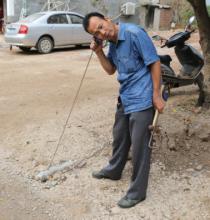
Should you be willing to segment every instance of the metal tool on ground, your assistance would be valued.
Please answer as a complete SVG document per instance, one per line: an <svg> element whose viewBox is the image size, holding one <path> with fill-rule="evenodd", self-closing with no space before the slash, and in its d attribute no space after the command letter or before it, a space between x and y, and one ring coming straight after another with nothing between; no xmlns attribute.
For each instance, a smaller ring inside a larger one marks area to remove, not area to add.
<svg viewBox="0 0 210 220"><path fill-rule="evenodd" d="M82 85L87 71L91 60L93 55L93 51L92 51L87 64L81 80L75 96L72 104L70 108L70 110L68 116L64 125L63 128L62 132L59 138L57 143L56 148L52 157L49 164L48 168L51 167L52 164L59 147L61 143L61 141L65 132L66 128L70 118L75 105L78 98L79 93L81 89L81 87Z"/></svg>
<svg viewBox="0 0 210 220"><path fill-rule="evenodd" d="M56 147L49 164L47 169L43 171L39 172L36 178L37 180L41 180L42 182L47 181L47 180L51 174L52 175L57 172L62 170L67 169L72 166L72 161L65 161L65 162L58 165L51 166L53 162L60 145L64 134L67 126L69 122L71 115L77 100L86 74L91 60L93 55L93 51L91 51L91 54L88 61L84 72L78 88L75 95L73 102L70 108L69 113L66 120L64 125L60 136L56 145Z"/></svg>
<svg viewBox="0 0 210 220"><path fill-rule="evenodd" d="M64 125L60 136L56 145L56 147L49 164L47 170L41 171L37 176L37 180L41 180L42 182L47 181L47 180L51 174L52 175L57 172L59 171L71 169L72 163L72 161L67 161L62 164L52 166L52 164L53 162L60 145L65 132L66 128L68 124L73 110L79 95L83 82L89 66L91 60L93 55L93 51L91 51L91 54L88 61L84 72L75 96L72 104L67 118ZM102 44L103 46L103 48L107 46L107 42L99 39L94 38L97 44Z"/></svg>

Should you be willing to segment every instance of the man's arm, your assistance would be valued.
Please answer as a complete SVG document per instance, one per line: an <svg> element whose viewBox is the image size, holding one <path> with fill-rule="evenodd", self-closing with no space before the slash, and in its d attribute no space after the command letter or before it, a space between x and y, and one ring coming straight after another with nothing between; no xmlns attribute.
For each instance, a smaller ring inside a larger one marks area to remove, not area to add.
<svg viewBox="0 0 210 220"><path fill-rule="evenodd" d="M90 47L96 54L104 70L110 75L114 74L116 70L116 67L112 65L112 64L109 60L104 53L103 48L103 46L101 45L99 45L93 40L91 43Z"/></svg>
<svg viewBox="0 0 210 220"><path fill-rule="evenodd" d="M153 103L155 108L161 113L163 111L165 104L165 103L162 97L161 90L161 70L160 61L158 61L156 62L151 64L150 67L151 72L152 76L153 86Z"/></svg>

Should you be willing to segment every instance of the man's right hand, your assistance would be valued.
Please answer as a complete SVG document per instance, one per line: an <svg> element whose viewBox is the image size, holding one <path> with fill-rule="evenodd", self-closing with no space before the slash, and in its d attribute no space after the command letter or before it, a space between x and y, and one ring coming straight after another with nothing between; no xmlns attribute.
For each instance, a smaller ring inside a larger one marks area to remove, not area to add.
<svg viewBox="0 0 210 220"><path fill-rule="evenodd" d="M97 40L93 38L93 39L90 45L90 49L92 49L96 54L99 59L100 62L105 71L110 75L114 74L116 70L116 67L114 66L113 65L109 60L104 53L103 49L104 45L103 46L103 41L96 42Z"/></svg>
<svg viewBox="0 0 210 220"><path fill-rule="evenodd" d="M96 41L93 37L93 39L90 45L90 49L92 49L96 54L100 52L101 51L102 51L103 46L103 42L96 42Z"/></svg>

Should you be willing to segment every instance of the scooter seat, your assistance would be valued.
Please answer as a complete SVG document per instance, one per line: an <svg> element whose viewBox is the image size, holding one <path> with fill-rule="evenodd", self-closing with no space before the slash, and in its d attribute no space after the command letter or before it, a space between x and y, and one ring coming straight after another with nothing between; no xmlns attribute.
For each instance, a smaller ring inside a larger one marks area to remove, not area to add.
<svg viewBox="0 0 210 220"><path fill-rule="evenodd" d="M169 55L159 55L160 61L162 63L168 66L170 66L170 61L171 63L172 59Z"/></svg>

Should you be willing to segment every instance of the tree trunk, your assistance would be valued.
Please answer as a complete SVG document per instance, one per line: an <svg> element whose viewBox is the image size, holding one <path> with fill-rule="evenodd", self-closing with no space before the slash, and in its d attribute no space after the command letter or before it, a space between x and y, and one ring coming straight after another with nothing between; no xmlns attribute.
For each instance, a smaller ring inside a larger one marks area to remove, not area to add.
<svg viewBox="0 0 210 220"><path fill-rule="evenodd" d="M209 17L205 0L187 0L192 6L194 10L194 11L197 21L200 37L200 43L201 47L204 57L205 61L204 72L206 88L206 102L209 103L210 103L210 17Z"/></svg>

